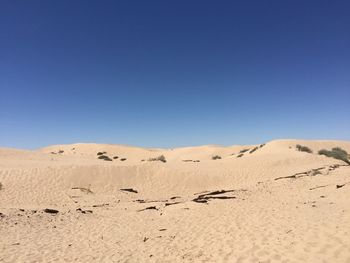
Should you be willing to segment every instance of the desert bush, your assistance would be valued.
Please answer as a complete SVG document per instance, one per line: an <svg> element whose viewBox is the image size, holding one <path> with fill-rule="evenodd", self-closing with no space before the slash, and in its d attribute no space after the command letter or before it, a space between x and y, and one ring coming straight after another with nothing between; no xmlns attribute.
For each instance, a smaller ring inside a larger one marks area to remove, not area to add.
<svg viewBox="0 0 350 263"><path fill-rule="evenodd" d="M160 155L160 156L153 158L149 158L148 161L160 161L165 163L166 161L166 159L164 155Z"/></svg>
<svg viewBox="0 0 350 263"><path fill-rule="evenodd" d="M248 149L243 149L238 153L244 153L250 150Z"/></svg>
<svg viewBox="0 0 350 263"><path fill-rule="evenodd" d="M261 148L266 145L264 144L266 143L262 144L258 147Z"/></svg>
<svg viewBox="0 0 350 263"><path fill-rule="evenodd" d="M306 146L304 146L297 144L296 147L297 150L300 151L310 153L312 153L312 150Z"/></svg>
<svg viewBox="0 0 350 263"><path fill-rule="evenodd" d="M348 158L348 153L344 150L339 147L335 147L334 149L333 147L331 151L324 149L321 150L317 153L320 155L325 155L325 156L333 158L344 161L345 162L348 164L350 164L350 162Z"/></svg>
<svg viewBox="0 0 350 263"><path fill-rule="evenodd" d="M113 159L118 159L119 157L118 156L114 156Z"/></svg>
<svg viewBox="0 0 350 263"><path fill-rule="evenodd" d="M221 156L217 155L213 155L215 156L212 156L212 160L222 159Z"/></svg>
<svg viewBox="0 0 350 263"><path fill-rule="evenodd" d="M258 147L256 147L249 151L250 154L254 152L258 149L260 148Z"/></svg>
<svg viewBox="0 0 350 263"><path fill-rule="evenodd" d="M101 155L97 158L100 159L107 161L112 161L112 159L105 155Z"/></svg>
<svg viewBox="0 0 350 263"><path fill-rule="evenodd" d="M128 159L124 158L121 158L120 161L126 161Z"/></svg>
<svg viewBox="0 0 350 263"><path fill-rule="evenodd" d="M237 158L239 158L245 155L242 153L238 155L237 154Z"/></svg>
<svg viewBox="0 0 350 263"><path fill-rule="evenodd" d="M98 152L97 154L98 156L106 154L108 152Z"/></svg>

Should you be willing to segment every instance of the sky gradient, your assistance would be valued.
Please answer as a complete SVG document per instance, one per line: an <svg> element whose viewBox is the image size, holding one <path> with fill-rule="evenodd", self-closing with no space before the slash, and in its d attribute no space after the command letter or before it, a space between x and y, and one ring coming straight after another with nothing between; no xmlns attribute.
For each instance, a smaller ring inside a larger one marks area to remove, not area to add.
<svg viewBox="0 0 350 263"><path fill-rule="evenodd" d="M331 139L350 140L350 1L187 1L62 1L27 1L5 0L0 2L0 146L32 149L52 144L83 142L126 144L149 147L170 147L209 144L233 145L262 143L276 138Z"/></svg>

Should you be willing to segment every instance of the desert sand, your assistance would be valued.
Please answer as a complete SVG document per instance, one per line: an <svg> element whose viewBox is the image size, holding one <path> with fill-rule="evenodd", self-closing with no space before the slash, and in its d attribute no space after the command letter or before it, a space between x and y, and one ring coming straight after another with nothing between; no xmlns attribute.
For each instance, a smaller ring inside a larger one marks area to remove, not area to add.
<svg viewBox="0 0 350 263"><path fill-rule="evenodd" d="M263 145L234 146L224 147L211 145L207 146L166 149L149 149L116 145L88 144L56 145L33 151L0 148L0 262L350 262L350 166L340 160L316 154L318 150L340 147L350 153L350 142L335 141L274 140ZM313 153L297 151L296 144L304 145L312 149ZM97 158L106 155L111 161ZM156 158L162 155L166 158L162 161ZM239 156L241 150L250 149Z"/></svg>

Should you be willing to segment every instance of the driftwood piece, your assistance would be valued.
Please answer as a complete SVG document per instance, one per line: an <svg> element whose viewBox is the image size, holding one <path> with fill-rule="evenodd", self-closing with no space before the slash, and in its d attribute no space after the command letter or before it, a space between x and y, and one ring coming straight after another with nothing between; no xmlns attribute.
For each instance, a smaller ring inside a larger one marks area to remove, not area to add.
<svg viewBox="0 0 350 263"><path fill-rule="evenodd" d="M55 214L56 214L60 211L53 209L48 208L44 209L44 212L46 213Z"/></svg>
<svg viewBox="0 0 350 263"><path fill-rule="evenodd" d="M321 186L317 186L309 189L309 190L313 190L326 187L330 185L323 185Z"/></svg>
<svg viewBox="0 0 350 263"><path fill-rule="evenodd" d="M92 207L100 207L109 206L109 204L107 203L104 204L92 205Z"/></svg>
<svg viewBox="0 0 350 263"><path fill-rule="evenodd" d="M84 210L80 208L77 208L76 211L79 212L83 213L84 214L90 213L90 214L94 212L91 210Z"/></svg>
<svg viewBox="0 0 350 263"><path fill-rule="evenodd" d="M217 190L219 191L215 191L204 194L199 196L200 198L200 196L215 195L226 193L233 192L236 190Z"/></svg>
<svg viewBox="0 0 350 263"><path fill-rule="evenodd" d="M71 189L75 190L79 190L88 194L93 194L93 192L90 188L90 185L89 188L79 187L72 187Z"/></svg>
<svg viewBox="0 0 350 263"><path fill-rule="evenodd" d="M169 206L179 204L182 202L174 202L172 203L165 203L165 206Z"/></svg>
<svg viewBox="0 0 350 263"><path fill-rule="evenodd" d="M134 193L138 193L138 191L133 189L134 188L122 188L124 189L120 189L120 191L130 192Z"/></svg>
<svg viewBox="0 0 350 263"><path fill-rule="evenodd" d="M274 179L274 180L278 180L283 179L294 178L292 179L296 178L296 175L290 175L292 176L279 177Z"/></svg>
<svg viewBox="0 0 350 263"><path fill-rule="evenodd" d="M216 190L218 191L209 192L202 194L201 194L197 197L192 200L193 201L199 203L208 203L208 200L213 199L234 199L237 197L231 196L216 196L218 195L226 193L234 192L236 190Z"/></svg>
<svg viewBox="0 0 350 263"><path fill-rule="evenodd" d="M136 199L138 200L134 200L134 202L143 203L157 203L166 202L169 200L150 200Z"/></svg>
<svg viewBox="0 0 350 263"><path fill-rule="evenodd" d="M155 206L149 206L151 207L147 207L143 209L137 211L139 212L147 210L157 210L159 209Z"/></svg>
<svg viewBox="0 0 350 263"><path fill-rule="evenodd" d="M328 171L331 171L336 169L342 166L348 166L350 165L345 165L336 164L332 165L316 168L303 172L297 173L293 175L288 176L280 177L275 178L274 180L287 179L296 179L301 177L310 176L315 176L322 173L320 171L324 169L328 169Z"/></svg>

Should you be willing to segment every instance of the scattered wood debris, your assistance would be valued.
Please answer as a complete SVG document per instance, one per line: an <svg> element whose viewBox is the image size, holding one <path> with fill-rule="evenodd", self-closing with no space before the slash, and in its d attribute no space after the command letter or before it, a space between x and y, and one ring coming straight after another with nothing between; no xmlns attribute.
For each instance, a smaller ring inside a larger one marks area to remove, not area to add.
<svg viewBox="0 0 350 263"><path fill-rule="evenodd" d="M326 170L327 175L329 171L332 171L340 167L341 166L347 166L349 165L345 165L333 164L335 165L326 166L309 170L305 172L296 173L296 174L288 176L278 177L273 180L288 179L294 179L307 176L315 176L321 174L322 174L321 170Z"/></svg>
<svg viewBox="0 0 350 263"><path fill-rule="evenodd" d="M317 186L309 189L309 190L313 190L326 187L330 185L323 185L321 186Z"/></svg>
<svg viewBox="0 0 350 263"><path fill-rule="evenodd" d="M80 208L77 208L76 211L78 212L82 212L80 213L86 214L90 213L90 214L94 212L91 210L84 210Z"/></svg>
<svg viewBox="0 0 350 263"><path fill-rule="evenodd" d="M138 193L138 191L133 189L134 188L122 188L124 189L120 189L120 191L130 192L134 193Z"/></svg>
<svg viewBox="0 0 350 263"><path fill-rule="evenodd" d="M89 194L93 194L93 192L90 188L90 184L88 188L80 187L76 187L70 188L74 190L79 190L85 193Z"/></svg>
<svg viewBox="0 0 350 263"><path fill-rule="evenodd" d="M169 206L179 204L182 202L174 202L172 203L165 203L165 206Z"/></svg>
<svg viewBox="0 0 350 263"><path fill-rule="evenodd" d="M219 191L215 191L199 195L199 196L192 200L193 201L199 203L209 203L207 202L211 199L234 199L237 197L231 196L217 196L219 195L227 193L233 192L236 190L217 190Z"/></svg>
<svg viewBox="0 0 350 263"><path fill-rule="evenodd" d="M53 209L47 208L43 210L45 213L56 214L60 211Z"/></svg>
<svg viewBox="0 0 350 263"><path fill-rule="evenodd" d="M162 202L166 202L169 200L150 200L136 199L138 200L134 200L134 202L143 203L151 203Z"/></svg>
<svg viewBox="0 0 350 263"><path fill-rule="evenodd" d="M107 203L103 204L95 205L92 205L92 207L100 207L109 206L109 204Z"/></svg>
<svg viewBox="0 0 350 263"><path fill-rule="evenodd" d="M137 211L139 212L147 210L160 210L155 206L149 206L151 207L147 207L143 209Z"/></svg>

